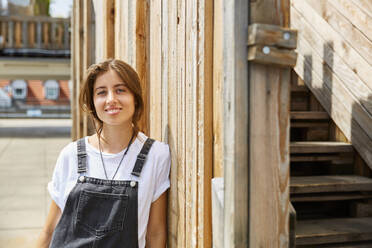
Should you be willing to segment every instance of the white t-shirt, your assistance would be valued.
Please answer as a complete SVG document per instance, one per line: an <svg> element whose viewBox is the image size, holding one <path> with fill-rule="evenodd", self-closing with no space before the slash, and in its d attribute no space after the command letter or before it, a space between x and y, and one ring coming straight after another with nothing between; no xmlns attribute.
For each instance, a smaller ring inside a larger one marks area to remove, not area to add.
<svg viewBox="0 0 372 248"><path fill-rule="evenodd" d="M170 186L169 176L170 166L170 153L168 144L157 141L154 142L150 150L139 178L131 175L138 154L147 138L143 133L139 132L134 142L132 143L128 152L124 158L114 180L134 180L139 182L138 193L138 235L139 247L145 247L145 240L148 220L151 203L158 199ZM52 180L48 185L48 190L54 202L58 205L62 212L65 206L69 194L76 183L79 176L77 172L77 142L75 141L65 146L58 157L54 171ZM87 157L87 172L81 174L95 178L106 179L101 160L99 150L88 143L88 137L85 138ZM102 153L107 174L110 180L111 179L125 150L116 154Z"/></svg>

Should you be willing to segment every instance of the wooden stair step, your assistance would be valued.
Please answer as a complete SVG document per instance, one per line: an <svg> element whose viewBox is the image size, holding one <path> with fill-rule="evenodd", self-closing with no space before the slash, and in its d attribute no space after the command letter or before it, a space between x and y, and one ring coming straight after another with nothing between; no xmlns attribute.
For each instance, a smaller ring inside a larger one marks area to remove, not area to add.
<svg viewBox="0 0 372 248"><path fill-rule="evenodd" d="M291 202L312 202L333 201L338 201L351 200L372 199L372 192L331 192L333 193L328 193L298 194L292 194L290 197Z"/></svg>
<svg viewBox="0 0 372 248"><path fill-rule="evenodd" d="M363 191L372 191L372 179L366 177L354 175L329 175L325 176L308 176L290 177L290 193L307 193L330 192L340 192Z"/></svg>
<svg viewBox="0 0 372 248"><path fill-rule="evenodd" d="M338 154L332 154L321 156L315 156L310 154L302 155L292 154L290 157L290 161L293 162L323 162L330 161L347 164L350 164L354 162L354 157L353 159L352 153L348 154L345 154L349 156L341 156Z"/></svg>
<svg viewBox="0 0 372 248"><path fill-rule="evenodd" d="M310 220L304 220L296 222L296 245L312 245L332 243L354 242L372 240L372 218L365 217L363 218L346 218L332 219Z"/></svg>
<svg viewBox="0 0 372 248"><path fill-rule="evenodd" d="M292 111L290 114L291 120L329 120L330 118L327 112L319 111Z"/></svg>
<svg viewBox="0 0 372 248"><path fill-rule="evenodd" d="M343 142L321 141L302 141L296 142L298 141L294 142L291 142L290 147L290 152L291 154L298 153L334 153L349 152L353 152L353 148L351 144Z"/></svg>

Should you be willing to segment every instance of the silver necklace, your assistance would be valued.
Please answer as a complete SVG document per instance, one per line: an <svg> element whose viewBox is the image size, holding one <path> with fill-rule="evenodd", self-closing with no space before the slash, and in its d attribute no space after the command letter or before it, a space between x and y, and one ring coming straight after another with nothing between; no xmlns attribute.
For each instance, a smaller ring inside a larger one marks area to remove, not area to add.
<svg viewBox="0 0 372 248"><path fill-rule="evenodd" d="M134 137L134 132L128 144L127 148L122 157L119 163L113 176L111 180L113 180L115 177L118 171L125 156L129 150L130 147L132 143L132 141ZM98 138L99 147L100 155L101 160L102 164L106 179L108 180L108 178L104 162L102 154L101 144L100 142L100 138Z"/></svg>

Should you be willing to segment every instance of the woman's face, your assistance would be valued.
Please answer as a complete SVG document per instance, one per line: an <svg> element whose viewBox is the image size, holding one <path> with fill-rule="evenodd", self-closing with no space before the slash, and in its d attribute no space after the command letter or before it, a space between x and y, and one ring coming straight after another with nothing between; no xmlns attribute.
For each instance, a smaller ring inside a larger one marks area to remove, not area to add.
<svg viewBox="0 0 372 248"><path fill-rule="evenodd" d="M131 125L133 116L135 111L135 101L134 96L129 90L126 85L118 75L115 71L110 69L110 70L98 76L96 79L93 90L93 99L94 105L97 115L104 125Z"/></svg>

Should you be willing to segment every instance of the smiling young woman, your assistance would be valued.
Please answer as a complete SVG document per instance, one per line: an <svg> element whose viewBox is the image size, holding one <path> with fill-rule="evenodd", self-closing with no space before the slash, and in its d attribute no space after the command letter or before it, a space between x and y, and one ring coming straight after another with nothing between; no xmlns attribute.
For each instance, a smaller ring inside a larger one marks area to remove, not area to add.
<svg viewBox="0 0 372 248"><path fill-rule="evenodd" d="M75 247L146 247L166 247L166 221L167 189L169 188L170 154L168 145L151 139L140 131L137 124L143 111L143 103L139 77L133 68L121 60L110 59L101 63L90 66L86 74L86 78L80 93L80 107L91 115L95 125L96 133L69 144L61 152L57 161L52 180L48 185L48 189L52 198L52 202L45 226L38 240L37 247Z"/></svg>

